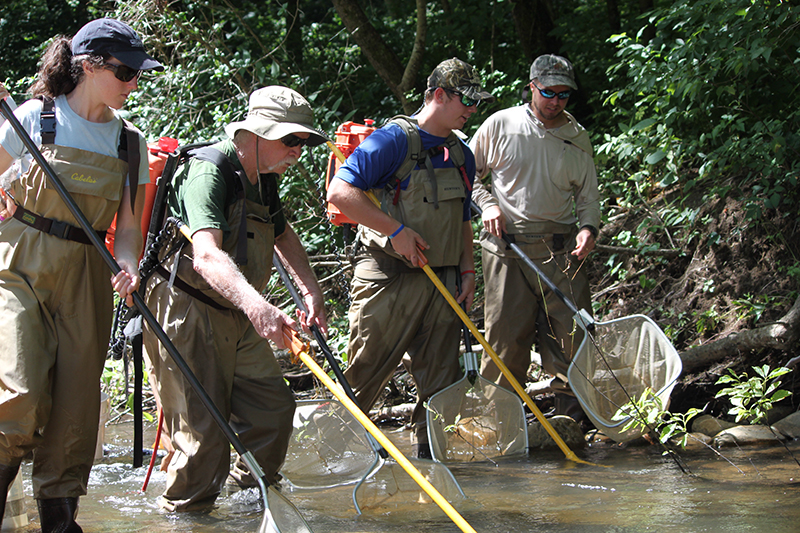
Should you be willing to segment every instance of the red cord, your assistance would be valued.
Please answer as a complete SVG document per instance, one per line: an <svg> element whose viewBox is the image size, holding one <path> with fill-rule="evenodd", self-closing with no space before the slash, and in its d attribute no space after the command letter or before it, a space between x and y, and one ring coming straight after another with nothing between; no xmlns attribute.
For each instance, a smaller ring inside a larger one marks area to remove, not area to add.
<svg viewBox="0 0 800 533"><path fill-rule="evenodd" d="M148 468L144 482L141 491L145 493L154 466L159 446L162 429L163 421L163 411L160 407L158 417L158 426L152 453Z"/></svg>

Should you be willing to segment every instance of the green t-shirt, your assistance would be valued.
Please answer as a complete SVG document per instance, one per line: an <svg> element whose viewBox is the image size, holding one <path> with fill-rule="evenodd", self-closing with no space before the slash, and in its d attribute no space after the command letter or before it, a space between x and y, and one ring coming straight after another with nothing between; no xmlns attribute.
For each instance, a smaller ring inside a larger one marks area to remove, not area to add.
<svg viewBox="0 0 800 533"><path fill-rule="evenodd" d="M167 202L170 215L178 218L186 223L193 232L203 229L218 229L223 231L223 240L229 236L230 230L226 217L227 208L236 201L235 190L229 187L220 169L212 163L193 158L177 170ZM268 206L275 229L276 238L285 231L286 221L278 192L277 174L269 174L262 177L261 190L246 179L246 198L259 204ZM212 146L229 157L238 171L242 169L231 140L224 140Z"/></svg>

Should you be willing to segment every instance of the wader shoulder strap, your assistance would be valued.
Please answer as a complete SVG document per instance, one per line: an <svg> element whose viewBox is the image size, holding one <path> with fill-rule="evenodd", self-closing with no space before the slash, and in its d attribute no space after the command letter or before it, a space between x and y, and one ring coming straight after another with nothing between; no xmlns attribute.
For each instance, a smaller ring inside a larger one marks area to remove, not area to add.
<svg viewBox="0 0 800 533"><path fill-rule="evenodd" d="M408 147L407 154L394 176L394 180L387 187L395 188L394 205L398 202L400 191L400 183L409 175L412 170L418 166L426 168L428 178L431 183L434 208L438 209L438 189L436 175L430 158L445 148L454 165L460 172L464 180L466 189L471 192L472 187L467 175L465 167L466 160L461 142L452 131L443 144L426 150L422 149L421 137L415 120L407 116L399 115L392 118L390 122L396 124L401 127L406 135Z"/></svg>
<svg viewBox="0 0 800 533"><path fill-rule="evenodd" d="M189 155L200 160L212 163L219 168L225 180L228 187L234 189L236 200L244 202L245 198L246 178L244 172L238 172L233 163L224 153L217 149L210 146L206 146L192 151ZM246 208L242 207L240 230L238 237L235 258L236 265L246 265L247 259Z"/></svg>
<svg viewBox="0 0 800 533"><path fill-rule="evenodd" d="M54 98L42 97L42 109L40 117L40 121L41 139L42 145L54 144L56 131L56 119Z"/></svg>
<svg viewBox="0 0 800 533"><path fill-rule="evenodd" d="M138 184L141 157L139 139L139 135L135 127L129 122L122 119L123 124L121 129L118 150L118 158L128 163L128 179L130 190L131 211L135 213L135 202ZM55 102L53 98L41 97L42 103L42 109L40 117L40 125L42 145L50 145L55 144L56 128L56 121Z"/></svg>

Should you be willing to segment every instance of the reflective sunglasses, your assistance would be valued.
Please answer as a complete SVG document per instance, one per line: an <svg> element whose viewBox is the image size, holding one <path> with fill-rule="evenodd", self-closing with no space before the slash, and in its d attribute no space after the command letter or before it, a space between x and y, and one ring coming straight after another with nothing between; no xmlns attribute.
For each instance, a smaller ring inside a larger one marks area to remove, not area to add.
<svg viewBox="0 0 800 533"><path fill-rule="evenodd" d="M126 83L134 79L139 77L142 71L133 69L125 65L117 65L104 62L101 65L102 68L112 71L117 79Z"/></svg>
<svg viewBox="0 0 800 533"><path fill-rule="evenodd" d="M293 134L288 134L280 139L283 144L287 147L292 148L299 146L302 147L307 145L310 140L310 137L305 139Z"/></svg>
<svg viewBox="0 0 800 533"><path fill-rule="evenodd" d="M448 89L444 89L448 92L454 95L459 97L462 104L467 107L477 106L481 103L480 99L471 98L458 91Z"/></svg>
<svg viewBox="0 0 800 533"><path fill-rule="evenodd" d="M556 92L549 89L544 89L539 87L535 82L531 81L531 83L539 92L542 96L547 99L551 99L557 96L559 100L565 100L570 98L572 90L568 90L556 93Z"/></svg>

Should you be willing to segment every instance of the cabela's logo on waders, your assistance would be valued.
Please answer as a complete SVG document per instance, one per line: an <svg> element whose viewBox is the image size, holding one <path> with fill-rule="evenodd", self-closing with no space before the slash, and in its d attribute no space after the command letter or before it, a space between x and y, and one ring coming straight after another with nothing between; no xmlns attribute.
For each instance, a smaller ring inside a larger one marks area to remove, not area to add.
<svg viewBox="0 0 800 533"><path fill-rule="evenodd" d="M83 174L73 173L70 177L70 179L74 181L78 181L88 183L96 183L96 179L92 178L91 176L87 176Z"/></svg>

